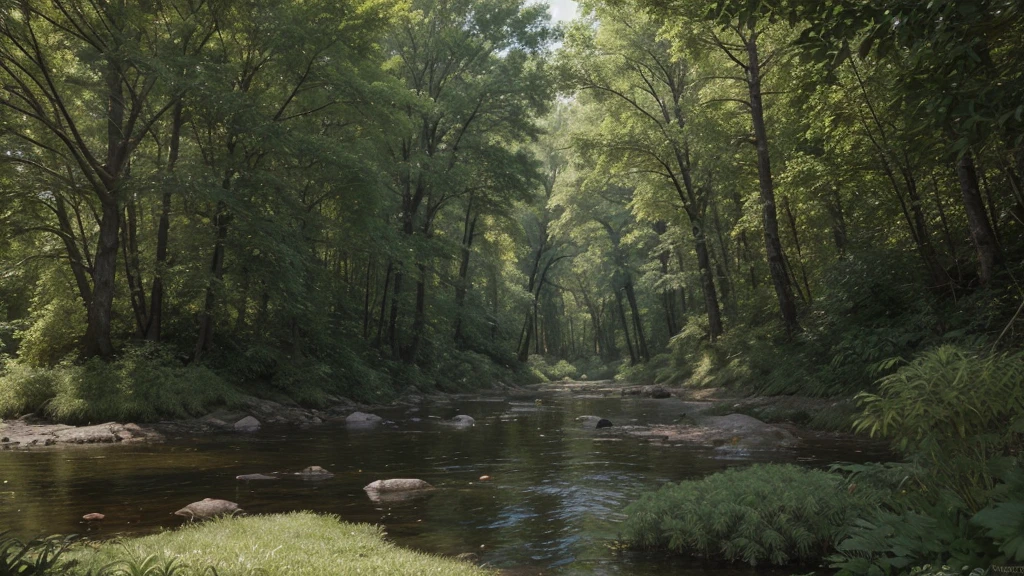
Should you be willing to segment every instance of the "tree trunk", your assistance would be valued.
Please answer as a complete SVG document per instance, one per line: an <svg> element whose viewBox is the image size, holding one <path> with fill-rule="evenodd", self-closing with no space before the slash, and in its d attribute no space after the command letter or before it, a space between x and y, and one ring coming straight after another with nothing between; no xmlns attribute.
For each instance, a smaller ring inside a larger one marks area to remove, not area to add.
<svg viewBox="0 0 1024 576"><path fill-rule="evenodd" d="M477 221L477 216L470 217L472 206L472 201L470 201L466 213L463 238L461 246L461 260L455 289L456 319L454 333L454 339L456 343L460 343L463 337L462 330L465 300L468 289L468 274L472 245L475 235L475 228Z"/></svg>
<svg viewBox="0 0 1024 576"><path fill-rule="evenodd" d="M650 355L641 317L638 308L633 282L630 278L624 286L630 308L635 330L638 356L644 362L650 361Z"/></svg>
<svg viewBox="0 0 1024 576"><path fill-rule="evenodd" d="M204 354L211 349L214 325L213 313L216 302L216 294L223 278L224 266L225 241L227 237L228 221L227 208L223 202L218 202L217 212L214 218L214 222L217 228L216 238L210 267L211 279L207 287L203 313L201 314L199 332L193 355L193 363L198 363ZM230 176L224 179L223 189L228 189L230 185Z"/></svg>
<svg viewBox="0 0 1024 576"><path fill-rule="evenodd" d="M787 276L779 233L766 126L764 118L761 88L761 74L756 32L747 40L746 45L749 60L747 72L747 79L753 128L756 141L758 173L763 214L764 234L769 270L778 300L781 314L787 333L791 335L799 331L796 308L791 286Z"/></svg>
<svg viewBox="0 0 1024 576"><path fill-rule="evenodd" d="M145 337L148 341L159 342L162 335L162 327L164 291L163 276L166 269L169 235L169 220L171 208L172 194L171 187L165 183L157 234L156 259L150 295L150 315ZM179 100L175 105L172 116L172 128L167 167L168 176L173 174L179 154L182 119L182 104Z"/></svg>
<svg viewBox="0 0 1024 576"><path fill-rule="evenodd" d="M996 267L1002 263L1002 254L988 219L978 186L978 181L972 155L969 151L963 154L958 163L957 168L963 201L968 220L971 235L977 254L979 266L979 279L982 285L986 286L990 284Z"/></svg>
<svg viewBox="0 0 1024 576"><path fill-rule="evenodd" d="M622 301L621 291L617 290L615 292L618 314L623 328L625 340L630 356L630 365L637 365L637 355L634 349L630 336L630 327L627 321L624 308Z"/></svg>
<svg viewBox="0 0 1024 576"><path fill-rule="evenodd" d="M709 337L712 343L723 333L723 329L720 310L711 269L710 259L706 239L699 227L695 225L693 231L702 291L709 324Z"/></svg>
<svg viewBox="0 0 1024 576"><path fill-rule="evenodd" d="M783 201L784 209L793 239L797 255L798 263L800 267L803 284L806 292L808 302L812 301L813 298L809 284L808 276L802 253L802 249L799 237L796 219L792 211L789 196L784 196Z"/></svg>
<svg viewBox="0 0 1024 576"><path fill-rule="evenodd" d="M111 337L112 305L114 296L117 261L119 242L120 216L121 212L115 198L102 204L102 214L99 225L99 237L92 274L93 284L92 298L87 309L88 322L83 342L83 358L98 357L107 358L113 355L113 347Z"/></svg>
<svg viewBox="0 0 1024 576"><path fill-rule="evenodd" d="M55 209L61 233L60 237L65 247L69 262L83 304L88 311L92 298L92 287L89 281L89 270L91 264L79 249L63 196L55 193Z"/></svg>

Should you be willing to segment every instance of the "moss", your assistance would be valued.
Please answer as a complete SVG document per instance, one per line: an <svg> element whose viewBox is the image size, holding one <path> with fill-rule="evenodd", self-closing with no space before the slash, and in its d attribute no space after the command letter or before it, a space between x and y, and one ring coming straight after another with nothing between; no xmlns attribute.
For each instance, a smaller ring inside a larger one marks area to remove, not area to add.
<svg viewBox="0 0 1024 576"><path fill-rule="evenodd" d="M386 541L381 528L365 524L352 524L340 521L337 517L306 512L288 514L217 519L146 537L116 540L102 543L96 549L76 553L82 571L97 570L118 561L140 563L142 559L155 555L162 564L176 558L179 567L176 576L197 576L209 574L211 566L221 576L341 576L358 574L483 576L495 573L464 562L405 549Z"/></svg>

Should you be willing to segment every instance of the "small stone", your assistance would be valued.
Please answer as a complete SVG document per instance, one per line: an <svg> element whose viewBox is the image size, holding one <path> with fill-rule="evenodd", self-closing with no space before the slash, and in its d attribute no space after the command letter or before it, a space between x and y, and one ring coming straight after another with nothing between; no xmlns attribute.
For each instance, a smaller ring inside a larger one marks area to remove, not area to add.
<svg viewBox="0 0 1024 576"><path fill-rule="evenodd" d="M49 446L56 445L57 441L53 438L49 438L45 440L44 444L45 446Z"/></svg>
<svg viewBox="0 0 1024 576"><path fill-rule="evenodd" d="M105 515L101 513L89 513L82 516L82 520L90 522L95 521L101 521L105 519Z"/></svg>
<svg viewBox="0 0 1024 576"><path fill-rule="evenodd" d="M8 437L2 437L4 438L0 438L0 442L5 443L10 442L10 438Z"/></svg>
<svg viewBox="0 0 1024 576"><path fill-rule="evenodd" d="M614 425L610 420L602 418L596 424L595 429L599 429L611 427Z"/></svg>
<svg viewBox="0 0 1024 576"><path fill-rule="evenodd" d="M237 431L253 432L260 428L261 424L254 416L247 416L234 423L234 429Z"/></svg>
<svg viewBox="0 0 1024 576"><path fill-rule="evenodd" d="M488 475L484 475L479 478L479 481L487 481L491 480L491 477Z"/></svg>

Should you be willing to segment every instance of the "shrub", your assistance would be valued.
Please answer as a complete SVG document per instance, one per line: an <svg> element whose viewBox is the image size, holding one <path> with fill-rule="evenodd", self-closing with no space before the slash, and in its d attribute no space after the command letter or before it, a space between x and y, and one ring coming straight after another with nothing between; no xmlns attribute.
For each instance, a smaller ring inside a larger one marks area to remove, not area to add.
<svg viewBox="0 0 1024 576"><path fill-rule="evenodd" d="M867 510L880 493L868 488L850 491L842 475L788 465L757 465L741 470L731 469L701 479L666 485L656 492L646 494L626 509L628 516L624 529L624 539L631 546L648 549L660 549L701 558L760 564L782 565L817 561L826 556L847 532L852 522Z"/></svg>
<svg viewBox="0 0 1024 576"><path fill-rule="evenodd" d="M34 368L19 362L11 363L6 373L0 377L0 415L11 416L28 412L41 412L55 421L74 424L109 421L152 421L164 418L182 418L200 415L219 405L230 404L238 397L238 392L210 370L197 366L183 366L164 351L154 346L142 346L127 349L116 361L108 363L97 359L81 364L64 362L52 368Z"/></svg>
<svg viewBox="0 0 1024 576"><path fill-rule="evenodd" d="M948 345L925 352L892 374L881 379L878 394L862 393L856 396L863 411L855 423L855 429L892 439L897 447L928 470L929 483L933 489L949 489L975 512L983 506L984 494L996 485L988 464L995 457L1020 453L1024 437L1024 353L987 355Z"/></svg>

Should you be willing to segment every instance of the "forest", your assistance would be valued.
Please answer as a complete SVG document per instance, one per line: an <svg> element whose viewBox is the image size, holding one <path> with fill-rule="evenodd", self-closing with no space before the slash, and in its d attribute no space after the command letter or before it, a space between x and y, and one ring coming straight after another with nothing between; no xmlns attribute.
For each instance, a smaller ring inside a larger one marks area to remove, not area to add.
<svg viewBox="0 0 1024 576"><path fill-rule="evenodd" d="M0 3L0 417L35 413L62 424L198 417L245 394L325 408L340 397L384 404L412 391L453 393L542 382L607 380L682 389L728 389L739 395L835 398L838 409L787 415L799 424L890 439L917 469L921 499L872 523L935 531L936 521L959 535L964 567L1024 560L1021 524L1005 520L1023 510L1024 378L1024 8L1017 0L583 0L574 21L552 22L546 5L508 0L10 0ZM932 550L884 566L876 559L910 547L862 535L835 565L856 574L891 574L924 564ZM682 551L702 538L652 526L653 513L630 525L640 546ZM768 544L725 557L784 564ZM899 474L881 467L846 471L884 484ZM670 515L685 507L660 491L648 504Z"/></svg>

